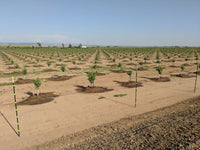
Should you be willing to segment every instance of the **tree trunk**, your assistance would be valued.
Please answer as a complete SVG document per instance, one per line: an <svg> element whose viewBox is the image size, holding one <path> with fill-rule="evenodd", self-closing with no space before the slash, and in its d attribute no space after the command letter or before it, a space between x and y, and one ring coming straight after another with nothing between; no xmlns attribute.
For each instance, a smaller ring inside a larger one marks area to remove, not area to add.
<svg viewBox="0 0 200 150"><path fill-rule="evenodd" d="M96 74L96 70L95 68L95 72Z"/></svg>
<svg viewBox="0 0 200 150"><path fill-rule="evenodd" d="M159 73L159 79L161 75Z"/></svg>
<svg viewBox="0 0 200 150"><path fill-rule="evenodd" d="M131 80L131 76L129 76L129 83Z"/></svg>
<svg viewBox="0 0 200 150"><path fill-rule="evenodd" d="M26 78L25 74L24 76L24 80Z"/></svg>
<svg viewBox="0 0 200 150"><path fill-rule="evenodd" d="M91 88L93 88L93 83L91 83Z"/></svg>
<svg viewBox="0 0 200 150"><path fill-rule="evenodd" d="M37 90L37 96L39 96L39 90Z"/></svg>
<svg viewBox="0 0 200 150"><path fill-rule="evenodd" d="M120 66L119 69L120 71Z"/></svg>
<svg viewBox="0 0 200 150"><path fill-rule="evenodd" d="M63 77L65 74L65 72L63 72Z"/></svg>

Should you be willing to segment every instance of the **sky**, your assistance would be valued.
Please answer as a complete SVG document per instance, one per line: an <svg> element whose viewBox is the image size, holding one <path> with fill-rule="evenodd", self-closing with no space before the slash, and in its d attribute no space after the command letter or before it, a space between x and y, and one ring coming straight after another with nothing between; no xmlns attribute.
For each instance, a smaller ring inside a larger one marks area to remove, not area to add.
<svg viewBox="0 0 200 150"><path fill-rule="evenodd" d="M4 0L0 0L0 42L26 42L57 43L63 43L67 44L72 43L81 43L87 45L95 45L138 46L200 46L200 0Z"/></svg>

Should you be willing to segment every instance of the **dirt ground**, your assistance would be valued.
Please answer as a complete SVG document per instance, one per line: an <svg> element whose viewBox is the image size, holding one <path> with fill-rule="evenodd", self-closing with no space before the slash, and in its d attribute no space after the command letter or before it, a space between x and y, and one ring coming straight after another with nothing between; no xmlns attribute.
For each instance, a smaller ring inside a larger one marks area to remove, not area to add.
<svg viewBox="0 0 200 150"><path fill-rule="evenodd" d="M157 78L158 74L153 65L157 65L154 62L149 60L149 63L146 70L142 71L138 71L138 81L142 83L143 86L137 88L137 107L135 107L135 88L130 88L124 87L113 81L128 82L129 76L125 73L127 72L121 73L112 72L113 68L107 67L108 64L115 64L109 61L101 50L100 53L100 58L101 63L97 69L97 73L105 73L105 75L97 76L93 86L102 87L114 90L101 93L81 93L76 91L77 86L87 87L90 83L85 72L91 71L88 68L94 71L91 67L94 63L96 52L94 53L84 61L85 64L81 66L76 64L75 67L71 62L66 62L66 70L65 75L74 77L63 81L48 81L46 79L56 75L59 76L64 76L60 69L61 68L55 65L56 62L50 66L50 69L55 69L55 72L42 72L43 70L48 68L46 62L40 61L40 65L45 66L35 68L31 64L27 71L32 73L26 75L26 79L34 79L38 77L42 78L42 84L40 88L40 93L45 93L52 92L59 96L47 103L35 105L19 105L18 108L21 136L19 137L15 134L17 125L15 115L12 85L0 86L0 149L7 150L15 150L31 148L36 145L40 145L44 143L53 143L62 137L73 134L97 126L112 122L127 117L140 115L158 109L178 103L193 97L199 96L200 86L199 88L200 82L198 79L196 93L194 93L194 88L195 78L182 78L169 75L175 73L180 73L180 68L169 67L172 62L163 62L161 63L165 68L161 77L167 77L171 80L168 82L156 82L149 79L150 78ZM37 93L33 83L15 85L16 91L17 102L21 102L25 100L30 96L26 93ZM0 84L11 82L11 76L4 76L1 74L13 72L15 70L7 70L8 66L5 65L3 60L0 56L0 71L1 77ZM195 64L184 69L184 73L195 72L196 68ZM159 137L156 132L158 129L151 128L152 132L152 136ZM14 58L8 54L11 57L22 67L20 59ZM182 61L177 61L175 65L179 66L186 62ZM81 68L81 70L70 70L67 68L72 68L74 67ZM135 76L136 72L133 70L132 81L135 81ZM15 81L20 78L23 78L23 74L15 77ZM127 130L131 135L134 131L127 127ZM120 130L116 135L124 134L124 131ZM153 117L147 124L156 121ZM146 133L150 133L149 128L145 128ZM140 137L141 142L145 142L145 138ZM111 140L112 138L107 135L106 139ZM125 95L121 97L115 97L115 95ZM118 145L113 140L113 146ZM170 119L170 114L165 113ZM193 60L187 63L193 64ZM134 66L126 66L129 67L134 69ZM83 143L85 138L81 138ZM120 61L118 58L116 64ZM101 138L97 141L101 142ZM157 145L161 147L165 145ZM140 135L137 135L139 140ZM193 143L198 145L198 143L193 142ZM73 148L73 145L67 145L70 146ZM162 124L160 128L164 127Z"/></svg>
<svg viewBox="0 0 200 150"><path fill-rule="evenodd" d="M141 115L124 118L114 122L102 125L85 130L71 135L65 136L44 144L30 148L30 150L41 149L49 150L50 149L63 149L67 150L78 149L191 149L195 150L200 148L200 97L196 97L170 106L147 113Z"/></svg>

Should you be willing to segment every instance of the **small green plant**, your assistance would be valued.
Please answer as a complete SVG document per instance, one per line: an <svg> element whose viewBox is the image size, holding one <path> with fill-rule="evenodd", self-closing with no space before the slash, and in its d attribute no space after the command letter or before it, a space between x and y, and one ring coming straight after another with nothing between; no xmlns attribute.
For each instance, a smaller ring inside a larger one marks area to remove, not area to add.
<svg viewBox="0 0 200 150"><path fill-rule="evenodd" d="M49 68L51 64L51 63L52 62L48 61L47 60L48 70Z"/></svg>
<svg viewBox="0 0 200 150"><path fill-rule="evenodd" d="M75 65L77 63L74 61L72 61L72 64Z"/></svg>
<svg viewBox="0 0 200 150"><path fill-rule="evenodd" d="M24 78L26 78L27 70L25 67L22 71L22 72L24 76Z"/></svg>
<svg viewBox="0 0 200 150"><path fill-rule="evenodd" d="M19 66L16 62L15 67L17 70L19 67Z"/></svg>
<svg viewBox="0 0 200 150"><path fill-rule="evenodd" d="M132 61L132 57L128 58L131 60L129 61Z"/></svg>
<svg viewBox="0 0 200 150"><path fill-rule="evenodd" d="M88 79L91 84L91 88L93 88L95 79L96 78L96 74L92 72L89 72L88 75Z"/></svg>
<svg viewBox="0 0 200 150"><path fill-rule="evenodd" d="M60 57L59 59L60 63L62 60Z"/></svg>
<svg viewBox="0 0 200 150"><path fill-rule="evenodd" d="M142 67L144 63L141 61L140 60L139 65Z"/></svg>
<svg viewBox="0 0 200 150"><path fill-rule="evenodd" d="M163 71L163 68L160 66L159 66L155 69L157 70L159 74L159 79Z"/></svg>
<svg viewBox="0 0 200 150"><path fill-rule="evenodd" d="M106 98L102 96L97 99L102 99Z"/></svg>
<svg viewBox="0 0 200 150"><path fill-rule="evenodd" d="M118 67L120 71L121 70L122 64L120 63L118 63Z"/></svg>
<svg viewBox="0 0 200 150"><path fill-rule="evenodd" d="M185 69L185 66L183 64L181 67L181 72L182 74Z"/></svg>
<svg viewBox="0 0 200 150"><path fill-rule="evenodd" d="M127 71L127 75L129 75L129 83L131 80L132 71Z"/></svg>
<svg viewBox="0 0 200 150"><path fill-rule="evenodd" d="M144 60L146 64L147 58L148 57L144 57Z"/></svg>
<svg viewBox="0 0 200 150"><path fill-rule="evenodd" d="M114 97L122 97L128 95L126 94L116 94L118 95L114 95Z"/></svg>
<svg viewBox="0 0 200 150"><path fill-rule="evenodd" d="M113 62L116 62L116 60L117 59L113 58Z"/></svg>
<svg viewBox="0 0 200 150"><path fill-rule="evenodd" d="M94 70L95 68L95 74L96 72L97 64L96 66L96 63L93 67Z"/></svg>
<svg viewBox="0 0 200 150"><path fill-rule="evenodd" d="M37 89L37 96L39 96L39 89L42 83L40 78L37 78L32 81L34 81L35 89Z"/></svg>
<svg viewBox="0 0 200 150"><path fill-rule="evenodd" d="M62 73L63 71L63 76L65 72L65 65L62 65L61 68Z"/></svg>
<svg viewBox="0 0 200 150"><path fill-rule="evenodd" d="M172 59L173 65L173 67L175 63L175 59Z"/></svg>

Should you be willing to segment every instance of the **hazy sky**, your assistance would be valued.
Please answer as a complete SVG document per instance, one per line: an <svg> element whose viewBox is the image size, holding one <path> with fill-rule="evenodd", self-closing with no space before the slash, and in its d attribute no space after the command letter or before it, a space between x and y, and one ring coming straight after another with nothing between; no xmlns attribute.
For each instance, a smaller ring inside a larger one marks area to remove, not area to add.
<svg viewBox="0 0 200 150"><path fill-rule="evenodd" d="M118 45L141 46L172 46L176 45L185 46L200 46L200 0L6 0L0 1L0 42L29 42L70 43L79 43L95 45Z"/></svg>

